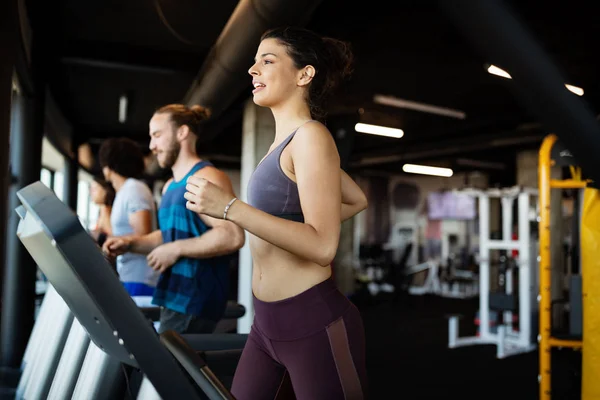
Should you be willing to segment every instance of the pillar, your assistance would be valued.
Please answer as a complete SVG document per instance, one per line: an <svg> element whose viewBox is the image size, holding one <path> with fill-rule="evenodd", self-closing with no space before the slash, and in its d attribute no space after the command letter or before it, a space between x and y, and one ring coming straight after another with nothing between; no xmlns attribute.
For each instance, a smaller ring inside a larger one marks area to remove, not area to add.
<svg viewBox="0 0 600 400"><path fill-rule="evenodd" d="M79 166L78 159L77 144L74 142L72 146L72 150L73 158L67 157L65 159L64 179L63 190L63 200L67 206L77 213L78 180L78 174Z"/></svg>
<svg viewBox="0 0 600 400"><path fill-rule="evenodd" d="M35 263L16 236L16 232L19 220L14 210L19 204L16 193L21 188L40 179L42 151L42 139L44 131L45 113L45 72L44 63L47 44L43 35L33 36L31 74L33 78L34 93L22 92L13 98L11 117L10 144L11 184L9 188L7 209L9 213L5 224L2 230L6 230L7 237L2 302L0 341L0 354L3 367L19 369L34 321L36 267ZM14 42L19 43L20 38L16 37Z"/></svg>
<svg viewBox="0 0 600 400"><path fill-rule="evenodd" d="M12 89L12 83L14 68L16 46L18 35L17 29L16 6L16 1L12 0L8 0L0 3L0 24L3 28L0 31L0 47L2 50L2 57L0 57L0 226L6 226L7 205L6 201L9 182L8 168L9 164L10 124L10 116ZM5 261L5 243L6 239L4 230L0 228L0 276L3 276Z"/></svg>
<svg viewBox="0 0 600 400"><path fill-rule="evenodd" d="M242 201L247 202L247 193L248 183L253 172L260 161L267 153L275 137L275 122L270 109L256 106L250 99L245 106L243 117L242 136L242 154L240 188L240 197ZM247 234L246 232L246 241L239 253L238 294L238 302L246 308L246 315L238 320L238 333L249 333L254 317L252 290L252 261Z"/></svg>
<svg viewBox="0 0 600 400"><path fill-rule="evenodd" d="M2 331L1 352L4 366L19 367L34 321L35 295L35 286L37 266L16 235L19 219L18 215L14 211L20 204L16 191L40 179L42 144L41 132L35 130L36 120L43 118L43 110L36 111L33 98L23 94L14 97L13 104L11 130L11 153L10 158L13 181L9 188L8 202L7 235L7 249L5 279L3 293Z"/></svg>
<svg viewBox="0 0 600 400"><path fill-rule="evenodd" d="M2 316L1 327L2 331L0 355L2 359L1 367L13 367L17 366L21 359L17 359L22 347L22 341L13 334L13 317L19 312L14 303L14 293L10 290L19 283L13 281L15 269L7 255L11 250L6 239L11 239L15 232L10 232L7 237L7 223L9 207L12 205L8 196L9 189L12 179L9 169L11 161L11 121L13 93L12 87L17 46L20 41L18 29L17 2L13 0L9 0L0 3L0 24L3 28L0 32L0 47L2 51L2 57L0 57L0 227L0 276L2 276ZM21 331L21 335L29 335ZM7 299L13 300L7 303ZM23 328L23 325L16 328Z"/></svg>

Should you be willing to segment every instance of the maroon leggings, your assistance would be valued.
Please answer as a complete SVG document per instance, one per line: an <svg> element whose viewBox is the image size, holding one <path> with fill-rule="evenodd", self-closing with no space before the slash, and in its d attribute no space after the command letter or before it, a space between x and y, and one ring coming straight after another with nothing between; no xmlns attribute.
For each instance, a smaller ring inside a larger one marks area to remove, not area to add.
<svg viewBox="0 0 600 400"><path fill-rule="evenodd" d="M367 391L364 329L359 311L336 287L330 278L323 282L294 297L274 302L264 302L254 298L255 319L234 377L231 391L237 400L269 400L284 398L283 393L291 391L285 385L290 382L296 399L305 400L365 399Z"/></svg>

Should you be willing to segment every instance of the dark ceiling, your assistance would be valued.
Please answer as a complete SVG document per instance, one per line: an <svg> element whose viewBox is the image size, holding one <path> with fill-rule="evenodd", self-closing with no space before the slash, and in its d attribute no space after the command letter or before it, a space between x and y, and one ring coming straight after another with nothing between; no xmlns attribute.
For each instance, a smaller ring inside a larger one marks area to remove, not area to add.
<svg viewBox="0 0 600 400"><path fill-rule="evenodd" d="M331 126L351 129L357 121L402 128L406 134L401 140L356 133L348 166L362 170L389 172L399 171L403 162L433 162L452 166L456 169L473 169L465 159L490 162L498 169L498 163L513 166L515 150L537 148L546 130L516 102L511 87L512 81L486 73L485 65L491 63L466 40L440 9L436 0L389 1L323 0L308 23L310 29L351 42L356 59L354 76L337 97L330 116ZM234 0L211 2L195 0L127 0L82 1L68 0L48 4L42 0L29 0L28 5L34 32L42 32L46 36L50 90L80 141L96 145L108 136L126 135L147 144L147 123L155 107L171 102L181 102L209 52L237 4ZM571 84L584 88L586 100L596 115L600 106L600 95L597 70L600 65L597 53L600 29L591 3L576 1L553 4L523 0L508 2L551 57ZM222 160L239 160L241 145L241 115L243 104L250 96L250 81L248 77L248 88L220 118L226 119L219 136L202 145L204 152ZM376 104L373 100L375 95L384 95L463 111L467 118L459 119ZM130 98L130 113L125 124L118 121L118 101L123 93Z"/></svg>

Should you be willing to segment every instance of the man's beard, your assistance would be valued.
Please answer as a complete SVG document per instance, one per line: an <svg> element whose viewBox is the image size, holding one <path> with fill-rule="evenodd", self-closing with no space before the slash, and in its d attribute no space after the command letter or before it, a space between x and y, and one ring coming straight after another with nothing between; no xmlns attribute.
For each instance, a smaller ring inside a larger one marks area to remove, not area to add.
<svg viewBox="0 0 600 400"><path fill-rule="evenodd" d="M161 165L161 167L167 169L167 168L171 168L175 163L177 159L181 149L181 145L176 141L174 140L171 144L171 145L168 149L164 151L164 156L163 165Z"/></svg>

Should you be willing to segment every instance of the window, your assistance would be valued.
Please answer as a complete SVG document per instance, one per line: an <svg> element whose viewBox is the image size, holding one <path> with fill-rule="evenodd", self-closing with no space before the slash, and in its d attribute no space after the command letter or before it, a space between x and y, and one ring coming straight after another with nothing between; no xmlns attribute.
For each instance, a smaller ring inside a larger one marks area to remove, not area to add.
<svg viewBox="0 0 600 400"><path fill-rule="evenodd" d="M47 187L52 189L53 187L53 172L46 168L42 168L41 172L40 177L41 182L47 186Z"/></svg>
<svg viewBox="0 0 600 400"><path fill-rule="evenodd" d="M89 188L89 183L88 183L79 179L78 183L77 200L77 214L81 221L83 226L89 229L90 227L89 221L90 219L89 211L90 197Z"/></svg>
<svg viewBox="0 0 600 400"><path fill-rule="evenodd" d="M54 179L53 188L52 188L55 193L60 200L63 201L64 187L64 175L62 171L56 171L54 175Z"/></svg>
<svg viewBox="0 0 600 400"><path fill-rule="evenodd" d="M40 178L41 182L54 191L58 198L64 201L63 197L64 193L64 172L65 158L51 143L46 137L43 141L42 160L43 167L40 173ZM76 212L82 225L86 229L91 230L96 225L99 213L99 207L91 201L90 193L91 183L94 177L84 170L79 168L77 178L78 180Z"/></svg>

